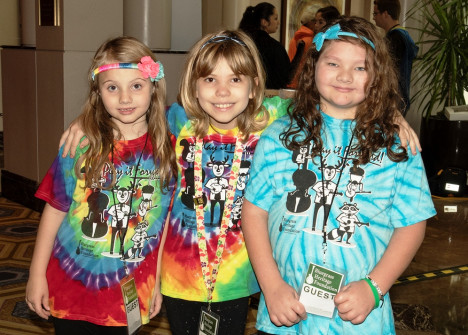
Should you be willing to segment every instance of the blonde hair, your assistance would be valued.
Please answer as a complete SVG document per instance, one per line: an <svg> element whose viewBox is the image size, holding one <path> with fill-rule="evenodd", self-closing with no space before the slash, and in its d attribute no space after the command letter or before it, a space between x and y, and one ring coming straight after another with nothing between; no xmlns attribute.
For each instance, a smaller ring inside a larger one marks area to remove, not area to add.
<svg viewBox="0 0 468 335"><path fill-rule="evenodd" d="M268 122L269 114L262 104L264 96L265 82L265 74L259 54L253 41L244 33L240 31L233 31L223 30L216 33L206 35L194 45L190 51L184 68L179 90L178 101L184 108L191 122L196 137L201 138L207 134L210 124L209 116L201 107L196 96L196 88L197 80L210 75L214 70L220 60L225 59L230 66L232 71L237 75L244 75L250 80L253 94L253 98L249 100L246 110L237 117L237 125L245 142L251 133L265 128Z"/></svg>
<svg viewBox="0 0 468 335"><path fill-rule="evenodd" d="M102 101L99 90L99 74L94 81L91 76L93 70L103 65L113 63L139 63L142 57L149 56L155 61L157 60L151 50L135 38L123 36L108 40L101 45L95 54L90 68L88 72L89 92L88 96L79 119L89 143L89 147L75 166L75 171L78 176L82 176L80 170L83 160L85 165L85 187L92 187L93 183L99 180L103 168L107 163L113 171L113 179L109 188L115 184L115 168L109 158L114 143L114 130L118 134L117 138L121 138L121 134L118 128L112 121ZM169 185L171 179L177 175L175 156L165 114L166 83L164 78L156 82L152 83L153 87L149 110L146 114L146 120L148 124L148 139L152 142L155 166L158 166L161 181L160 185L161 190Z"/></svg>

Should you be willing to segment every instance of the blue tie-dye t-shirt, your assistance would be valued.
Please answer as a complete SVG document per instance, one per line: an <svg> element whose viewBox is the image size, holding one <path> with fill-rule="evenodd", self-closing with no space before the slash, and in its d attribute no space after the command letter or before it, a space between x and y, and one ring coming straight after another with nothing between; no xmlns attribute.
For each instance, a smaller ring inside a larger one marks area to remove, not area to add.
<svg viewBox="0 0 468 335"><path fill-rule="evenodd" d="M310 145L291 152L283 146L279 136L289 124L289 118L282 118L273 123L262 135L257 146L245 197L250 202L268 212L268 230L274 258L284 280L299 292L310 262L323 266L323 233L327 241L326 267L346 274L346 284L362 279L371 272L384 253L395 229L417 223L435 215L421 156L409 154L408 160L397 163L390 160L384 148L374 154L367 165L352 166L357 153L351 149L346 157L346 151L352 138L353 121L335 119L322 113L323 121L322 137L324 142L321 161L320 157L312 158ZM358 325L342 321L337 312L332 319L309 314L307 319L291 327L277 327L271 322L262 296L258 312L257 329L274 334L395 334L391 305L387 294L382 308L374 309L363 323ZM329 213L328 221L324 226L324 213Z"/></svg>

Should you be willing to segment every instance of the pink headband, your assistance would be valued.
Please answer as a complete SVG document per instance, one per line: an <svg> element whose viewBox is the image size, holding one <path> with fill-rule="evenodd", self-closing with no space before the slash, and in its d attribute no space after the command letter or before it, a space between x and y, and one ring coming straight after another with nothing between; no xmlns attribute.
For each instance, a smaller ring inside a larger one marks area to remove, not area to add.
<svg viewBox="0 0 468 335"><path fill-rule="evenodd" d="M107 64L99 67L93 70L91 74L92 80L94 81L96 75L102 72L114 69L139 69L141 72L144 78L150 78L151 82L156 82L164 77L164 68L161 62L157 61L156 63L150 56L145 56L141 58L140 63L137 64L133 63L117 63Z"/></svg>

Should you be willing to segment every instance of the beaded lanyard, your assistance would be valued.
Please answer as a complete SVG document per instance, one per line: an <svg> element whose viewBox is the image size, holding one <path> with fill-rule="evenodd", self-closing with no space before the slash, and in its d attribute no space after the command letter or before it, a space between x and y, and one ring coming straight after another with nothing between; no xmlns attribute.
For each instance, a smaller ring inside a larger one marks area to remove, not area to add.
<svg viewBox="0 0 468 335"><path fill-rule="evenodd" d="M210 275L208 254L206 242L206 237L204 217L202 174L201 162L202 162L203 139L197 138L195 146L195 154L194 167L195 175L194 179L195 187L195 192L194 203L196 208L197 230L198 244L203 277L208 293L209 311L216 280L224 249L229 220L231 216L231 211L235 193L243 150L243 146L240 139L240 134L238 134L235 147L232 166L230 174L225 206L222 218L220 230L212 272Z"/></svg>

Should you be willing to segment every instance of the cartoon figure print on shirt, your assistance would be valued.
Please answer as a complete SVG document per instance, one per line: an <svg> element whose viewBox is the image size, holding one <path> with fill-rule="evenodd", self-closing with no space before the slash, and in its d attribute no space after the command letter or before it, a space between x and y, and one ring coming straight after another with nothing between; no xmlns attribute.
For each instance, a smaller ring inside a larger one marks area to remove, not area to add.
<svg viewBox="0 0 468 335"><path fill-rule="evenodd" d="M322 237L324 233L324 218L328 218L325 231L327 238L331 243L344 247L355 247L352 238L356 231L356 227L369 226L369 222L362 222L359 218L358 195L363 196L372 192L365 190L364 182L365 172L363 168L353 164L353 154L352 150L346 155L347 148L337 147L333 150L323 150L322 157L317 158L318 164L315 168L320 172L320 176L308 169L309 164L315 164L310 155L311 146L305 145L292 152L292 162L298 165L291 177L296 190L287 193L286 204L287 213L293 218L285 216L279 227L280 232L291 233L298 233L294 226L295 222L293 216L308 216L307 226L302 232ZM328 217L331 211L332 206L340 209L338 216L334 218ZM345 182L344 172L348 170L349 179Z"/></svg>
<svg viewBox="0 0 468 335"><path fill-rule="evenodd" d="M235 142L229 143L220 143L218 134L205 137L203 145L203 165L201 170L203 190L202 194L203 206L206 207L205 227L220 227L226 204L233 158L236 145ZM190 148L194 147L195 139L192 137L187 139L182 139L179 144L183 148L179 161L182 166L182 179L180 197L181 202L184 206L183 213L181 217L181 227L195 230L197 225L194 202L195 188L195 179L196 177L193 164L194 157ZM249 178L249 172L251 163L246 156L248 155L253 156L250 147L247 143L243 151L243 158L240 163L237 180L235 197L232 202L231 215L228 224L228 230L240 230L241 212L246 185Z"/></svg>
<svg viewBox="0 0 468 335"><path fill-rule="evenodd" d="M186 139L181 139L180 144L184 148L182 152L182 159L187 165L186 169L184 174L185 188L181 193L181 200L184 205L191 210L195 210L194 199L195 193L194 176L195 178L194 171L195 147L195 142L190 142ZM207 198L204 193L202 196L204 207L207 202ZM202 183L205 179L205 173L202 169ZM185 220L182 220L182 226L186 226Z"/></svg>
<svg viewBox="0 0 468 335"><path fill-rule="evenodd" d="M105 257L120 258L133 262L137 262L144 259L142 252L146 242L152 238L157 240L158 236L149 236L147 230L149 226L147 214L153 209L159 207L152 201L155 191L155 187L144 180L150 181L158 178L157 171L138 170L138 177L134 177L137 185L133 185L133 180L129 182L122 181L122 174L133 175L135 171L130 169L124 173L117 174L116 183L113 189L107 192L112 192L110 197L102 191L103 185L112 178L109 167L104 167L99 183L93 183L86 201L88 206L88 213L81 222L82 238L78 243L76 253L89 257L99 257L98 254ZM131 212L131 203L135 204L139 201L137 214ZM128 184L122 187L119 183ZM113 204L108 206L112 198Z"/></svg>
<svg viewBox="0 0 468 335"><path fill-rule="evenodd" d="M88 209L89 207L88 215L84 217L81 226L82 232L85 238L92 240L96 239L101 240L105 240L105 236L108 231L108 226L105 217L104 211L106 210L109 203L109 197L105 194L101 192L101 188L106 179L102 176L96 184L96 182L91 185L92 192L87 199ZM81 173L84 173L84 169L82 169ZM108 170L107 165L105 170Z"/></svg>

